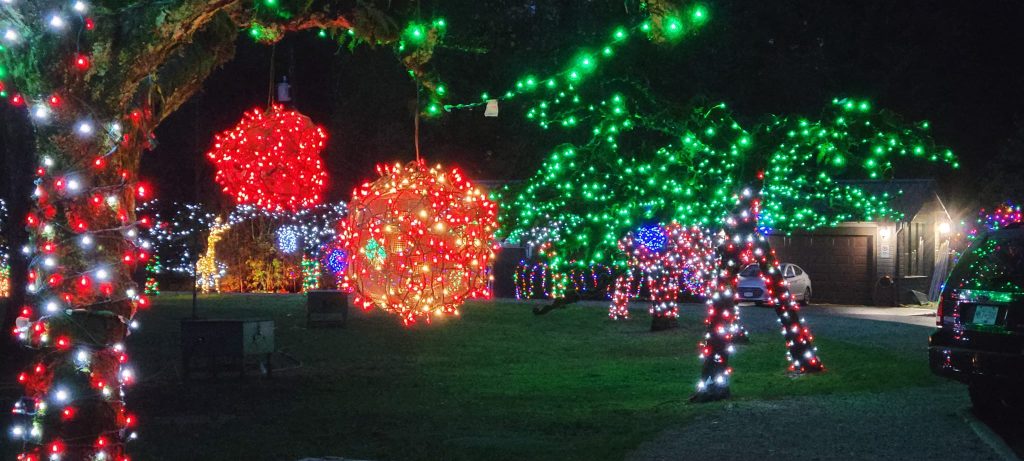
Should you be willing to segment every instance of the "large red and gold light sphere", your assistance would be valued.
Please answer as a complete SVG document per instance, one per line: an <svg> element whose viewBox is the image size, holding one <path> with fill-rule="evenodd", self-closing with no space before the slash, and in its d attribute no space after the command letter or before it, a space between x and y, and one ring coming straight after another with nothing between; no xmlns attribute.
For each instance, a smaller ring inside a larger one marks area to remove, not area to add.
<svg viewBox="0 0 1024 461"><path fill-rule="evenodd" d="M327 175L322 165L321 156L327 137L323 129L317 126L307 117L296 111L286 109L280 105L272 105L268 111L257 109L247 112L237 126L216 136L213 149L207 154L217 168L215 179L225 194L233 196L238 205L252 205L269 211L296 211L319 203L326 187Z"/></svg>
<svg viewBox="0 0 1024 461"><path fill-rule="evenodd" d="M367 310L376 306L400 316L405 325L436 315L459 315L459 307L469 298L490 297L490 268L498 248L494 236L497 226L497 206L456 169L445 170L440 165L430 168L420 161L410 163L378 166L379 179L356 188L346 220L342 221L338 238L349 256L349 264L342 286L354 290L356 304Z"/></svg>

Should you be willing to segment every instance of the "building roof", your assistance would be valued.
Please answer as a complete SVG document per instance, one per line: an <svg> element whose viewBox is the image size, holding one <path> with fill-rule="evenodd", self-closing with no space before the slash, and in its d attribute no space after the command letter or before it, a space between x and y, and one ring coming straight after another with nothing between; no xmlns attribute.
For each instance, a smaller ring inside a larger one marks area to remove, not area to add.
<svg viewBox="0 0 1024 461"><path fill-rule="evenodd" d="M888 203L894 210L904 214L904 221L910 221L922 211L925 207L933 202L937 202L940 210L946 210L939 196L937 185L934 179L895 179L893 180L859 180L841 181L841 183L859 187L868 193L878 196L886 193L893 198Z"/></svg>

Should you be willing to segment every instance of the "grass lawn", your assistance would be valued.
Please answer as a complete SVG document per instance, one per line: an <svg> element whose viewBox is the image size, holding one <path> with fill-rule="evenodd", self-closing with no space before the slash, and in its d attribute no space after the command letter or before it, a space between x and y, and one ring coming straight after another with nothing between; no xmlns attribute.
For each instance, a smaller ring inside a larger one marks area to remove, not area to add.
<svg viewBox="0 0 1024 461"><path fill-rule="evenodd" d="M359 459L532 459L617 459L666 427L682 424L722 408L723 403L696 405L686 403L697 379L699 363L694 352L703 326L687 319L678 330L651 334L645 312L631 322L611 322L602 309L573 307L536 318L525 305L512 302L470 303L461 317L403 329L396 318L377 312L353 312L344 329L305 329L302 295L221 295L201 297L200 314L205 317L264 317L276 320L276 347L303 363L299 368L278 373L273 379L226 377L180 382L179 319L190 315L190 295L166 294L155 299L154 307L140 316L142 330L129 340L129 350L143 380L128 392L130 407L141 417L140 439L131 452L140 460L230 459L249 460L293 460L314 456L340 456ZM786 376L782 337L758 334L735 355L734 399L768 399L791 395L859 392L936 383L926 366L904 354L819 338L828 373L794 379Z"/></svg>

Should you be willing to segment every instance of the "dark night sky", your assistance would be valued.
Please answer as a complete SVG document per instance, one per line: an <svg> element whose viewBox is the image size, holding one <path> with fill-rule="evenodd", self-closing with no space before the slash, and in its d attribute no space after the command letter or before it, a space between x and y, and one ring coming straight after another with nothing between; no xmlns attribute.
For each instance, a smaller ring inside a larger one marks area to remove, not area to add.
<svg viewBox="0 0 1024 461"><path fill-rule="evenodd" d="M833 96L865 97L912 120L930 119L937 142L955 149L964 166L962 174L940 174L944 187L959 197L976 184L987 162L1024 123L1024 4L1016 1L959 2L874 0L853 2L727 0L707 3L713 18L704 31L667 50L644 44L627 61L631 73L644 75L669 105L684 104L695 96L728 103L741 119L755 120L759 115L799 113L813 117ZM277 75L290 74L298 108L327 129L331 138L325 156L331 179L330 199L347 199L354 184L375 177L374 163L412 159L412 110L415 88L390 50L362 47L351 53L311 34L299 34L276 45ZM475 101L481 91L500 92L526 70L542 73L557 69L579 46L597 43L614 25L632 23L617 0L569 0L555 2L449 0L434 9L449 20L448 45L483 47L490 52L476 55L448 49L437 53L436 69L449 84L453 102ZM156 131L161 146L145 156L142 173L157 185L157 196L172 200L209 200L217 196L211 169L202 157L214 134L235 125L244 110L266 103L271 48L240 38L237 57L209 80L204 91ZM523 121L521 105L505 104L499 119L484 119L479 112L457 113L424 124L421 139L427 159L459 164L479 179L520 178L530 175L558 139ZM495 5L519 5L495 17Z"/></svg>

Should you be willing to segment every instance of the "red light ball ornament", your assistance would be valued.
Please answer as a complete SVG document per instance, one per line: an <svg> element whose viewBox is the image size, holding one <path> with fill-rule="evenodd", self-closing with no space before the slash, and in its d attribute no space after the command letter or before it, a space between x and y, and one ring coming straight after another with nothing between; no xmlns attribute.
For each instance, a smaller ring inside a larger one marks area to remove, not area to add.
<svg viewBox="0 0 1024 461"><path fill-rule="evenodd" d="M377 166L382 178L357 188L349 205L349 216L340 224L339 241L348 255L348 267L341 287L354 290L356 304L366 309L376 306L401 317L403 324L411 325L421 318L429 322L432 315L459 315L458 309L467 298L490 297L490 268L498 248L494 236L497 226L497 206L456 169L445 170L438 166L429 169L421 160L404 165Z"/></svg>
<svg viewBox="0 0 1024 461"><path fill-rule="evenodd" d="M215 136L214 148L206 154L217 168L215 179L225 193L234 197L238 205L252 205L270 211L297 211L319 203L326 187L327 175L323 167L320 154L324 147L327 137L323 129L313 124L309 118L296 111L286 109L280 105L273 105L267 112L257 109L245 113L242 121L234 128Z"/></svg>

